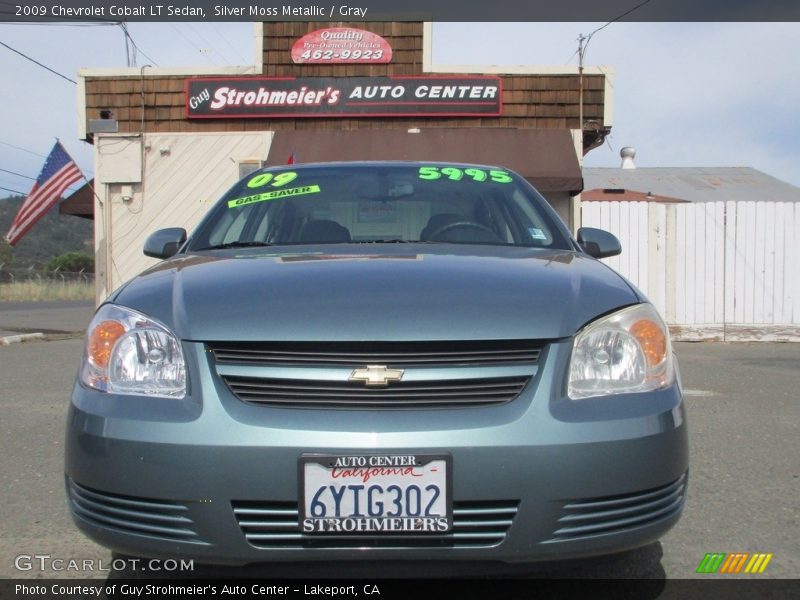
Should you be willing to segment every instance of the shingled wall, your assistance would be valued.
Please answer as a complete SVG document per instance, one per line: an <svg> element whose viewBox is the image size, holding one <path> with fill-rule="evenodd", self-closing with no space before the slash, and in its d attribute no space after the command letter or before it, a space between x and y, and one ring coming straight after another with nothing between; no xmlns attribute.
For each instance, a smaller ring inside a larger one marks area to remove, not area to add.
<svg viewBox="0 0 800 600"><path fill-rule="evenodd" d="M578 129L580 85L578 75L503 75L503 113L501 117L479 118L301 118L188 120L185 116L185 76L148 76L146 67L141 76L86 76L86 119L99 119L101 109L111 109L122 133L155 132L251 131L296 129L360 129L427 127L493 127ZM263 76L338 76L423 75L423 23L276 22L264 24L263 59ZM335 65L293 64L291 57L291 47L297 39L312 31L328 27L357 27L384 37L393 49L393 60L387 64L363 65ZM604 75L585 75L584 80L584 120L594 120L603 125Z"/></svg>

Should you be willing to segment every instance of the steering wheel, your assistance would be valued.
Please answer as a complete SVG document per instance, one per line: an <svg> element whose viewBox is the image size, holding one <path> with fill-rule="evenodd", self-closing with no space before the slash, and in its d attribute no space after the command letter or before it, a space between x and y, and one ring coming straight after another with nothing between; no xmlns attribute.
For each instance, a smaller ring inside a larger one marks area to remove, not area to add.
<svg viewBox="0 0 800 600"><path fill-rule="evenodd" d="M490 234L492 238L498 240L500 239L494 231L487 227L478 223L466 221L459 221L447 224L438 228L427 236L428 240L435 240L440 235L452 229L460 227L466 227L481 231L481 232Z"/></svg>

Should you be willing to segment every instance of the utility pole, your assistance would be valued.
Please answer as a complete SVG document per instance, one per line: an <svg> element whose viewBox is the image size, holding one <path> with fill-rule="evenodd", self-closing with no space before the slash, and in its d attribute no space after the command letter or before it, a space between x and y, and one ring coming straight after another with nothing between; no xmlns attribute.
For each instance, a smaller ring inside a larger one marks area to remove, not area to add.
<svg viewBox="0 0 800 600"><path fill-rule="evenodd" d="M579 128L582 133L583 129L583 125L584 121L583 114L584 90L584 79L583 75L584 71L584 64L585 42L588 42L589 38L580 33L577 40L579 43L578 53L579 61L579 88L580 92L579 99Z"/></svg>
<svg viewBox="0 0 800 600"><path fill-rule="evenodd" d="M117 24L123 32L125 45L127 67L135 67L137 62L136 49L132 39L131 39L125 22L119 22Z"/></svg>

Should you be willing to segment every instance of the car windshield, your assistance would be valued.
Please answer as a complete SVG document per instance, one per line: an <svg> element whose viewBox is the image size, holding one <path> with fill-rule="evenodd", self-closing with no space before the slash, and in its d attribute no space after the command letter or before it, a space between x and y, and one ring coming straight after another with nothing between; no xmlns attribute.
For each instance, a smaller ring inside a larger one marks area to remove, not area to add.
<svg viewBox="0 0 800 600"><path fill-rule="evenodd" d="M534 188L516 174L500 168L467 165L358 163L331 165L288 165L284 167L264 169L251 174L235 185L210 212L192 237L188 250L278 245L355 243L441 243L503 245L571 249L567 233L557 222L558 218Z"/></svg>

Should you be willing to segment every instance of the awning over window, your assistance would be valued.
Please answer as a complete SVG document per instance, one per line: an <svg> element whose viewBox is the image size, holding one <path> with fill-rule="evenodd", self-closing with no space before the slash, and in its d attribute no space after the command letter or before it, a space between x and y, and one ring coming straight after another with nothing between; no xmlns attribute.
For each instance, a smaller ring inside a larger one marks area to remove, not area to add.
<svg viewBox="0 0 800 600"><path fill-rule="evenodd" d="M272 140L267 165L285 165L293 154L295 163L361 160L399 160L457 162L504 166L523 176L542 192L567 192L574 195L583 189L583 180L572 135L569 130L552 129L428 128L412 133L402 129L316 130L293 130L276 132Z"/></svg>
<svg viewBox="0 0 800 600"><path fill-rule="evenodd" d="M94 179L92 179L59 204L59 213L63 214L76 216L89 219L93 219L94 211Z"/></svg>

